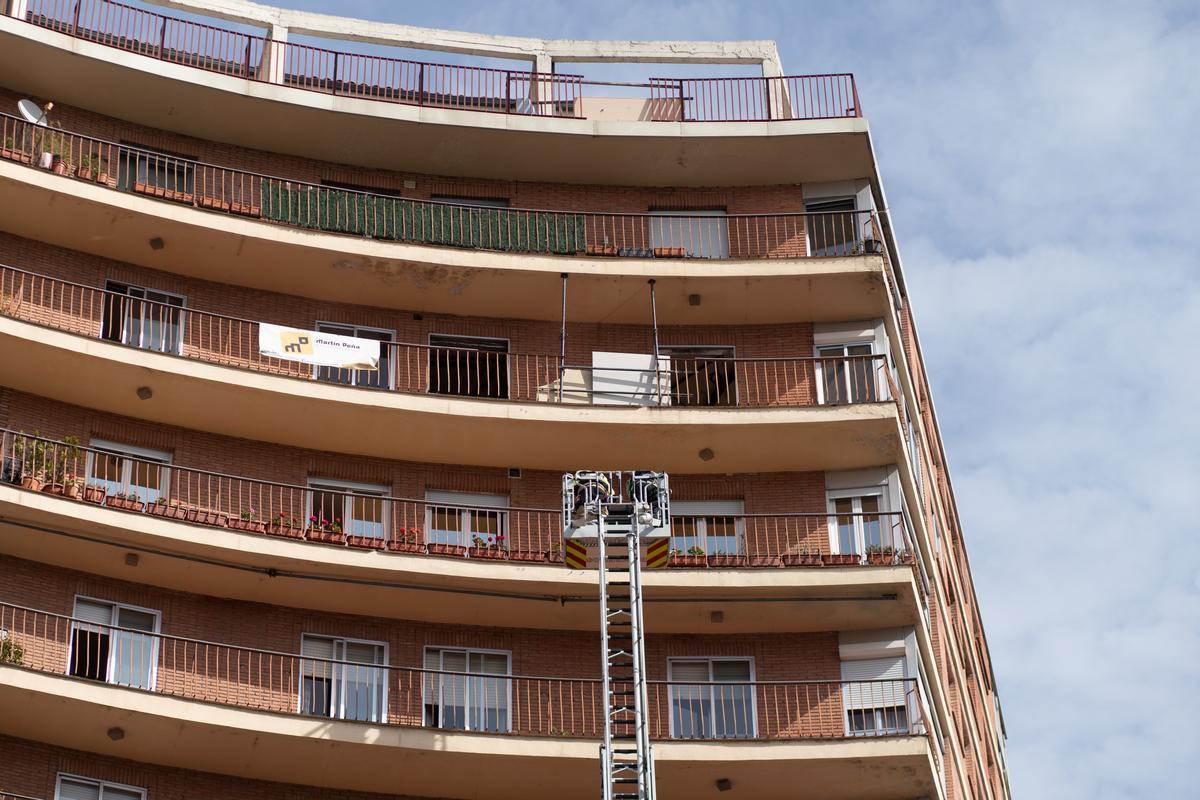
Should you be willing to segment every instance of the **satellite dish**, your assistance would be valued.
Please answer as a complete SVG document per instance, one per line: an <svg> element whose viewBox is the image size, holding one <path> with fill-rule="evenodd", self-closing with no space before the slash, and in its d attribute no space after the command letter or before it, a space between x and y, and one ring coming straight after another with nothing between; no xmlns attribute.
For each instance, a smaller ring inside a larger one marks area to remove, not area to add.
<svg viewBox="0 0 1200 800"><path fill-rule="evenodd" d="M40 107L34 102L28 99L20 99L17 104L20 113L27 121L36 125L43 126L47 125L47 118L49 110L53 107L53 103L48 103L44 108Z"/></svg>

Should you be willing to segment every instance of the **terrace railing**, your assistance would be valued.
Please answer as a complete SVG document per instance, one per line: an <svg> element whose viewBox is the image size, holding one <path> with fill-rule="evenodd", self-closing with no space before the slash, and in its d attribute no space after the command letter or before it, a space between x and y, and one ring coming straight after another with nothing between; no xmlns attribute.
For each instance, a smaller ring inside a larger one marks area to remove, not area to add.
<svg viewBox="0 0 1200 800"><path fill-rule="evenodd" d="M700 408L756 408L871 403L897 397L886 355L772 358L677 357L659 359L659 369L598 368L561 359L560 355L507 352L382 341L378 370L357 370L317 367L261 354L259 323L73 283L0 265L0 315L119 344L229 367L368 390L456 396L480 400L604 405L608 408L673 405Z"/></svg>
<svg viewBox="0 0 1200 800"><path fill-rule="evenodd" d="M379 55L337 51L294 42L280 41L163 14L109 0L28 0L25 21L66 35L167 62L251 80L271 82L308 90L386 102L513 114L582 118L584 85L607 85L573 75L422 62ZM714 122L827 119L862 116L853 77L849 74L697 79L650 78L645 84L621 84L646 90L650 120Z"/></svg>
<svg viewBox="0 0 1200 800"><path fill-rule="evenodd" d="M0 482L120 510L189 523L328 544L409 553L534 562L561 562L562 513L560 508L485 507L452 504L323 485L315 478L312 485L300 486L182 466L114 451L7 429L0 429ZM903 511L862 513L807 512L724 515L674 515L671 534L672 566L690 568L783 567L910 564L914 555L909 523ZM832 553L834 541L855 542L850 552Z"/></svg>
<svg viewBox="0 0 1200 800"><path fill-rule="evenodd" d="M872 211L811 212L755 214L617 213L485 207L423 200L310 183L211 164L71 132L61 128L38 126L8 114L0 114L0 157L112 188L207 210L311 230L414 244L553 255L640 258L743 260L864 255L886 255L878 219Z"/></svg>
<svg viewBox="0 0 1200 800"><path fill-rule="evenodd" d="M204 641L114 626L9 604L0 604L0 628L6 630L9 656L1 665L115 685L140 691L269 712L340 719L401 726L467 730L482 733L596 739L602 735L604 710L602 682L594 678L532 677L437 670L330 659ZM650 682L648 723L653 738L776 740L828 739L924 735L924 711L915 679L867 681Z"/></svg>

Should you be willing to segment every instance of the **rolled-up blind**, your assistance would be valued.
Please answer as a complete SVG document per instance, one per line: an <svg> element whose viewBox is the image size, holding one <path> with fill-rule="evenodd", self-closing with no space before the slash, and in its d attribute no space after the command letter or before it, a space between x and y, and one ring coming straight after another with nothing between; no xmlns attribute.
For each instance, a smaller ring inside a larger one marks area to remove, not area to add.
<svg viewBox="0 0 1200 800"><path fill-rule="evenodd" d="M100 794L99 784L61 777L59 784L58 800L99 800Z"/></svg>
<svg viewBox="0 0 1200 800"><path fill-rule="evenodd" d="M849 709L864 709L905 706L906 689L904 657L898 656L885 658L842 662L841 669L843 684L844 708Z"/></svg>

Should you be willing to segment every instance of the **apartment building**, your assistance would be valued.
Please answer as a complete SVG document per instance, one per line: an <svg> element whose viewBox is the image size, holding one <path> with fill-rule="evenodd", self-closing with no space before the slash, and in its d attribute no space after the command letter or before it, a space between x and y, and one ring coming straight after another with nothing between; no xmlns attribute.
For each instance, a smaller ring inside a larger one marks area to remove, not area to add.
<svg viewBox="0 0 1200 800"><path fill-rule="evenodd" d="M670 476L669 555L644 570L646 723L653 746L657 797L1008 800L1003 719L908 295L862 104L852 75L788 76L772 42L559 41L417 29L222 0L124 4L107 0L9 0L0 21L0 768L0 797L40 800L160 800L186 797L514 799L580 797L601 791L598 751L605 724L597 569L581 568L565 554L563 475L580 470L658 470ZM654 78L679 64L753 65L751 77ZM638 81L591 81L584 62L641 63Z"/></svg>

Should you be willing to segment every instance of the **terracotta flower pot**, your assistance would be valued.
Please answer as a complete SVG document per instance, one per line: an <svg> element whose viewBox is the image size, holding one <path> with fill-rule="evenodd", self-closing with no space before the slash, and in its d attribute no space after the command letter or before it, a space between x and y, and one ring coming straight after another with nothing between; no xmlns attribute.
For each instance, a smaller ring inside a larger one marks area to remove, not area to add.
<svg viewBox="0 0 1200 800"><path fill-rule="evenodd" d="M114 496L108 496L105 500L105 504L114 509L140 512L144 510L145 504L140 500Z"/></svg>
<svg viewBox="0 0 1200 800"><path fill-rule="evenodd" d="M862 558L857 554L823 554L822 559L825 565L830 566L851 566L860 564Z"/></svg>
<svg viewBox="0 0 1200 800"><path fill-rule="evenodd" d="M319 528L309 528L307 537L309 541L331 544L342 545L346 543L346 535L342 532L337 532L326 530Z"/></svg>
<svg viewBox="0 0 1200 800"><path fill-rule="evenodd" d="M31 475L24 475L21 479L21 488L28 489L35 491L41 491L44 484L44 481L39 477Z"/></svg>
<svg viewBox="0 0 1200 800"><path fill-rule="evenodd" d="M99 504L104 502L106 494L104 490L98 487L89 487L91 486L83 488L83 500L90 502Z"/></svg>
<svg viewBox="0 0 1200 800"><path fill-rule="evenodd" d="M186 520L188 517L188 511L185 507L168 503L156 503L149 506L149 513L155 515L173 519Z"/></svg>
<svg viewBox="0 0 1200 800"><path fill-rule="evenodd" d="M779 555L750 555L748 558L748 566L758 568L770 568L779 567L781 563Z"/></svg>
<svg viewBox="0 0 1200 800"><path fill-rule="evenodd" d="M347 546L363 549L380 550L385 548L387 543L383 538L378 537L355 535L347 535L346 540Z"/></svg>
<svg viewBox="0 0 1200 800"><path fill-rule="evenodd" d="M707 556L707 563L709 567L726 568L730 568L743 567L747 566L747 557L743 555L729 554L715 554Z"/></svg>
<svg viewBox="0 0 1200 800"><path fill-rule="evenodd" d="M186 516L187 520L196 524L209 526L224 527L228 520L228 516L207 509L189 508Z"/></svg>
<svg viewBox="0 0 1200 800"><path fill-rule="evenodd" d="M507 559L508 554L506 550L496 547L470 547L468 551L469 557L496 560L503 560Z"/></svg>
<svg viewBox="0 0 1200 800"><path fill-rule="evenodd" d="M872 552L866 554L867 564L874 566L892 565L895 561L895 557L894 553L886 552Z"/></svg>
<svg viewBox="0 0 1200 800"><path fill-rule="evenodd" d="M437 555L461 557L466 554L467 548L463 546L431 542L426 545L427 552L431 555Z"/></svg>
<svg viewBox="0 0 1200 800"><path fill-rule="evenodd" d="M822 566L825 562L820 554L812 553L793 553L789 554L784 554L781 558L782 566L793 567L811 567Z"/></svg>
<svg viewBox="0 0 1200 800"><path fill-rule="evenodd" d="M698 568L707 566L707 557L704 555L688 554L675 554L670 556L668 566L680 568Z"/></svg>
<svg viewBox="0 0 1200 800"><path fill-rule="evenodd" d="M421 543L409 541L387 541L386 546L390 552L411 553L416 554L425 552L425 546Z"/></svg>
<svg viewBox="0 0 1200 800"><path fill-rule="evenodd" d="M268 526L267 533L270 535L280 536L285 538L300 539L304 539L304 530L300 527L284 523L272 523Z"/></svg>
<svg viewBox="0 0 1200 800"><path fill-rule="evenodd" d="M266 523L261 521L249 520L244 520L240 518L229 518L227 525L229 528L253 533L265 533L266 527Z"/></svg>
<svg viewBox="0 0 1200 800"><path fill-rule="evenodd" d="M513 561L534 562L543 563L547 561L548 555L545 551L515 550L509 552L509 559Z"/></svg>

